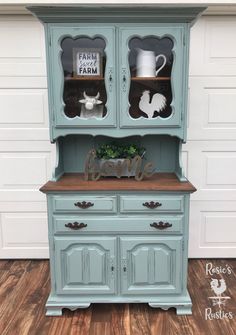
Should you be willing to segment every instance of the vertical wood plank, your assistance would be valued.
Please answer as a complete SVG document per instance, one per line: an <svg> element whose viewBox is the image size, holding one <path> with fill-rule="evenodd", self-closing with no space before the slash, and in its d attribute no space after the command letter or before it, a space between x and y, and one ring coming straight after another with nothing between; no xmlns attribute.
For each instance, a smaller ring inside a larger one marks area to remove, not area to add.
<svg viewBox="0 0 236 335"><path fill-rule="evenodd" d="M114 335L130 335L130 321L129 304L112 304L111 307L112 311L111 320L111 334Z"/></svg>
<svg viewBox="0 0 236 335"><path fill-rule="evenodd" d="M149 305L140 303L141 304L130 304L130 319L131 335L148 335L151 333L148 315L148 306Z"/></svg>
<svg viewBox="0 0 236 335"><path fill-rule="evenodd" d="M5 316L9 315L11 320L5 327L4 333L9 334L14 334L15 329L21 329L21 335L29 334L31 326L34 325L37 318L39 306L42 306L42 301L45 296L46 291L43 288L44 282L48 280L48 261L39 262L41 261L29 261L26 265L24 273L21 276L16 286L18 290L17 291L17 295L12 299L8 299L9 308L7 310L8 314L5 314ZM15 288L12 292L12 295L15 295Z"/></svg>

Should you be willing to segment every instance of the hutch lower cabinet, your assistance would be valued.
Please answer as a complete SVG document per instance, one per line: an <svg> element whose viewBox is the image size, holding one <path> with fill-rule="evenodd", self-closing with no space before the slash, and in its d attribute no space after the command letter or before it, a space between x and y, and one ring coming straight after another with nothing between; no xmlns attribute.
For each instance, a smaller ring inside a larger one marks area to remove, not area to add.
<svg viewBox="0 0 236 335"><path fill-rule="evenodd" d="M138 181L116 180L111 182L103 180L89 182L91 191L85 190L86 182L78 183L79 176L70 177L65 175L59 182L48 182L41 190L47 193L48 203L51 274L52 291L47 303L47 315L62 315L62 308L76 309L86 307L95 302L147 302L150 306L163 308L176 307L177 314L191 314L191 308L192 304L186 287L187 276L188 223L189 193L195 190L189 182L181 183L172 174L164 174L160 182L155 175L150 179L141 183L141 189Z"/></svg>
<svg viewBox="0 0 236 335"><path fill-rule="evenodd" d="M182 165L182 143L186 142L189 40L190 27L204 9L195 7L121 6L106 6L82 5L74 7L29 7L30 11L44 23L46 42L50 129L50 140L57 145L57 159L52 178L40 190L47 194L51 281L51 292L46 305L47 315L61 315L63 308L75 309L88 307L92 303L131 303L146 302L152 307L170 308L175 307L178 314L191 314L192 303L187 288L189 194L196 190L186 177Z"/></svg>

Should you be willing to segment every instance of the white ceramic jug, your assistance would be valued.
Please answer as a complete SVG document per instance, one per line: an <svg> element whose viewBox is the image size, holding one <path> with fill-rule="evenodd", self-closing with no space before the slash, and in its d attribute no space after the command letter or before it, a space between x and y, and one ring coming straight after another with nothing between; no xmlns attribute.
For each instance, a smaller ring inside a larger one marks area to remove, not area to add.
<svg viewBox="0 0 236 335"><path fill-rule="evenodd" d="M155 56L155 53L152 51L143 50L139 48L138 47L137 66L137 77L156 77L165 65L167 60L165 55L161 54ZM156 71L156 64L159 58L163 58L163 63L160 68Z"/></svg>

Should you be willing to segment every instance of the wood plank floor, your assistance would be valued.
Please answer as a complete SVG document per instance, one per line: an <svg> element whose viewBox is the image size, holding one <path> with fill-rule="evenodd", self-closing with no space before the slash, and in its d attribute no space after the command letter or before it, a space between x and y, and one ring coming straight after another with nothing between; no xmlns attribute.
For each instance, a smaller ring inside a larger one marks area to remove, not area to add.
<svg viewBox="0 0 236 335"><path fill-rule="evenodd" d="M62 317L46 317L44 307L50 289L49 270L49 265L47 260L40 261L36 260L0 260L0 335L7 335L96 335L196 335L236 335L236 260L232 259L216 260L189 260L188 288L193 301L193 316L177 316L174 308L167 311L152 308L145 304L95 304L86 309L73 312L65 309ZM221 313L219 306L213 306L210 297L215 295L211 289L210 284L212 278L225 279L227 288L223 295L230 296L225 305L221 307ZM230 268L232 272L220 274L214 273L206 274L206 263L212 263L213 267ZM205 314L211 308L213 320L205 319Z"/></svg>

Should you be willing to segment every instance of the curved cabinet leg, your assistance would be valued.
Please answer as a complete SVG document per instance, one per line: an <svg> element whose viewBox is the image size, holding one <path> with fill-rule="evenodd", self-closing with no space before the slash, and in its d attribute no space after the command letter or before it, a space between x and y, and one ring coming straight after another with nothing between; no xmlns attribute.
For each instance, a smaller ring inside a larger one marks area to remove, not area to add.
<svg viewBox="0 0 236 335"><path fill-rule="evenodd" d="M88 308L90 305L90 303L79 303L79 304L75 306L72 306L64 307L70 309L71 311L75 311L77 309Z"/></svg>
<svg viewBox="0 0 236 335"><path fill-rule="evenodd" d="M62 308L51 307L47 307L46 310L46 316L62 316Z"/></svg>
<svg viewBox="0 0 236 335"><path fill-rule="evenodd" d="M176 308L176 314L179 315L191 315L192 313L192 306L191 304L183 305L168 304L154 303L149 303L149 306L155 308L160 308L164 310L168 310L168 309L173 307Z"/></svg>
<svg viewBox="0 0 236 335"><path fill-rule="evenodd" d="M192 315L192 310L191 306L177 306L176 309L176 314L179 315Z"/></svg>
<svg viewBox="0 0 236 335"><path fill-rule="evenodd" d="M64 308L68 309L72 311L74 311L81 308L88 308L90 305L90 303L79 303L79 304L75 306L63 305L57 307L55 306L47 306L46 309L46 315L49 316L61 316L62 314L62 309Z"/></svg>

